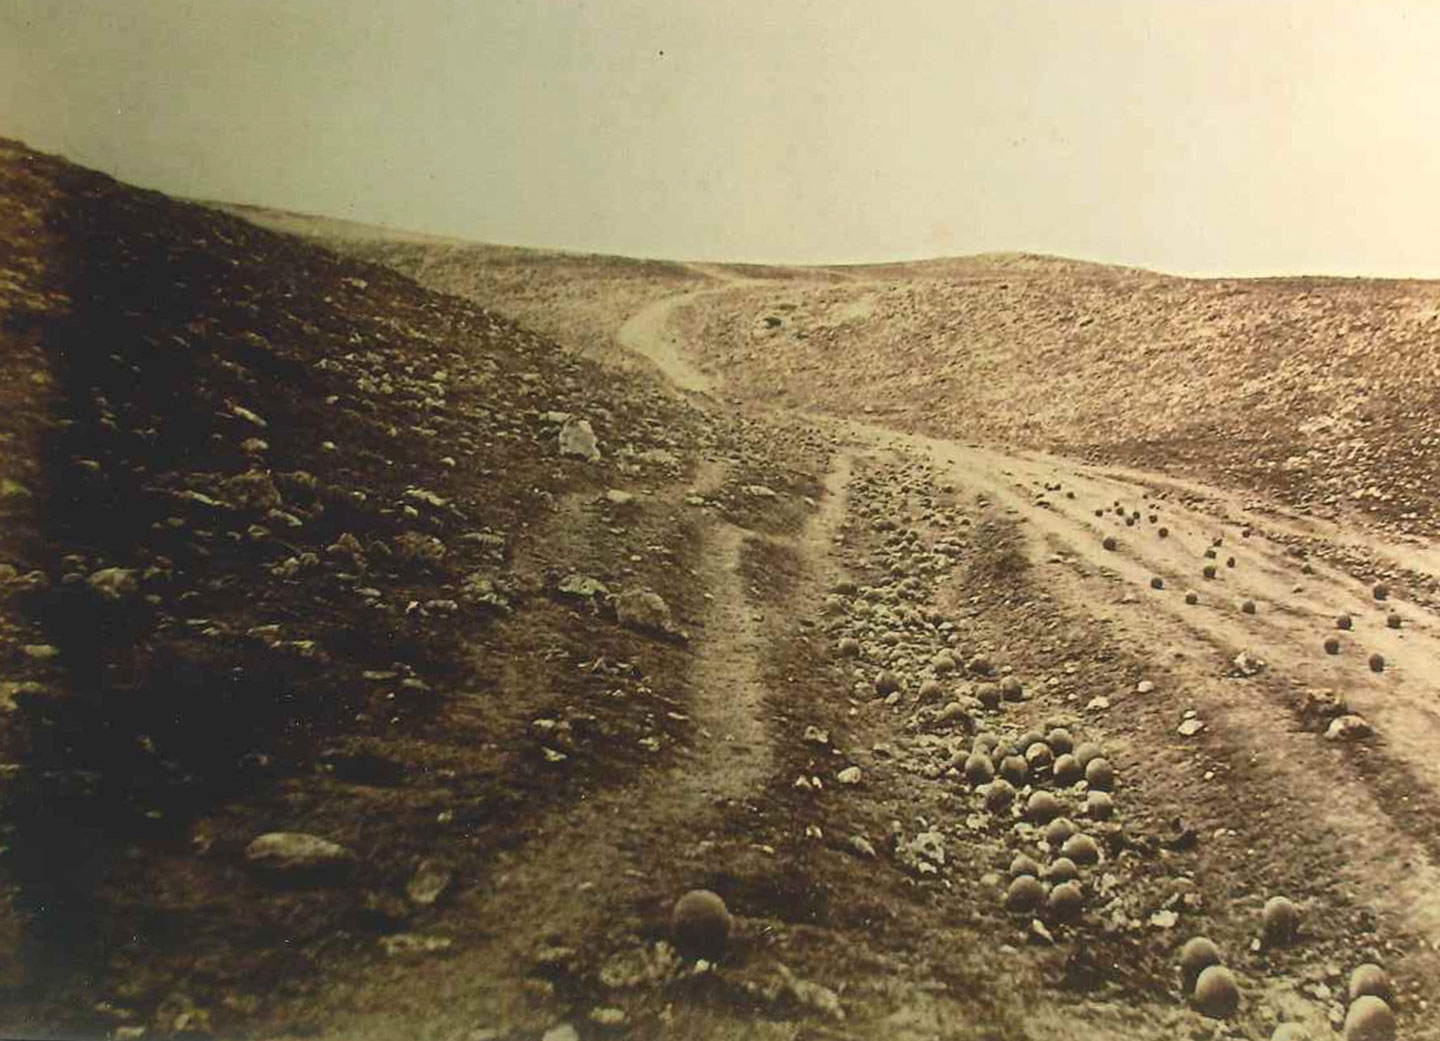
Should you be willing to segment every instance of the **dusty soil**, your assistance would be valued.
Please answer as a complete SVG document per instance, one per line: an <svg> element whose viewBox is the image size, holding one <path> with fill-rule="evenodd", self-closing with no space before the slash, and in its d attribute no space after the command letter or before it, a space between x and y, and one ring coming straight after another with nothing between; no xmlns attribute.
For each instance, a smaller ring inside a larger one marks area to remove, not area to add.
<svg viewBox="0 0 1440 1041"><path fill-rule="evenodd" d="M1363 316L1379 347L1351 346L1345 379L1376 387L1395 423L1427 403L1422 340L1387 339L1440 291L1426 284L1198 283L1022 256L818 272L531 255L241 209L256 222L129 188L11 143L0 149L4 396L0 459L5 914L2 1032L9 1036L518 1039L547 1037L1266 1038L1281 1019L1332 1036L1354 966L1378 960L1394 978L1401 1037L1433 1037L1440 919L1436 573L1426 435L1411 422L1391 501L1338 498L1394 462L1387 438L1339 406L1340 376L1303 369L1322 338L1287 318L1310 306ZM1079 864L1080 911L1007 912L1010 861L1021 852L1052 869L1062 843L1021 810L1033 792L1050 791L1094 851ZM974 747L1064 747L1058 727L1114 765L1113 814L1037 759L1009 803L964 776ZM1239 1012L1219 1022L1188 1008L1175 974L1178 946L1199 933L1216 941L1242 989ZM730 944L713 965L677 954L667 917L674 899L697 886L719 892L736 917ZM307 876L266 874L247 862L246 845L268 831L304 831L347 847L349 867ZM1194 336L1175 314L1207 315L1244 295L1298 343L1231 324L1225 337ZM1334 452L1319 492L1266 468L1264 450ZM1282 894L1303 910L1296 943L1262 942L1261 906ZM657 591L674 616L669 632L626 625L623 593ZM601 458L562 456L560 412L592 422ZM1175 367L1185 367L1188 405L1158 407ZM1364 716L1369 734L1325 737L1343 714ZM1152 370L1135 362L1144 329L1165 351ZM1284 409L1240 408L1307 385ZM1235 389L1251 365L1266 394Z"/></svg>

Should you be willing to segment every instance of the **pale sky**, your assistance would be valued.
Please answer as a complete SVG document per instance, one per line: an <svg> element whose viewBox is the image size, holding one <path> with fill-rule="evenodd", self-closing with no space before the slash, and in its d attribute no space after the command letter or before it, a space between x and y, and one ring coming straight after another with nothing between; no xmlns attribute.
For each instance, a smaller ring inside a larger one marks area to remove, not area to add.
<svg viewBox="0 0 1440 1041"><path fill-rule="evenodd" d="M248 202L499 243L682 259L805 262L881 261L1002 250L1046 252L1188 274L1368 274L1440 277L1440 2L1290 0L488 0L466 3L431 0L0 0L0 133L170 194Z"/></svg>

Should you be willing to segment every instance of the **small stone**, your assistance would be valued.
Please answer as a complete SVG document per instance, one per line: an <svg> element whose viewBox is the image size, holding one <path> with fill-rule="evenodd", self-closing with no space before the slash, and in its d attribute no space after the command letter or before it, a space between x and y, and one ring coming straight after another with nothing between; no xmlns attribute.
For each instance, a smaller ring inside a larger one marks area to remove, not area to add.
<svg viewBox="0 0 1440 1041"><path fill-rule="evenodd" d="M840 784L848 786L854 786L860 784L862 779L862 770L857 766L850 766L838 772L836 779Z"/></svg>
<svg viewBox="0 0 1440 1041"><path fill-rule="evenodd" d="M110 603L119 603L132 597L139 589L139 582L133 570L118 568L106 568L92 573L85 582L99 598Z"/></svg>
<svg viewBox="0 0 1440 1041"><path fill-rule="evenodd" d="M246 860L253 866L270 873L296 875L343 870L355 861L355 855L343 846L310 834L291 832L273 832L261 835L252 841L245 850Z"/></svg>
<svg viewBox="0 0 1440 1041"><path fill-rule="evenodd" d="M1178 734L1188 737L1196 735L1205 728L1205 724L1200 720L1196 718L1191 718L1182 722L1177 729Z"/></svg>
<svg viewBox="0 0 1440 1041"><path fill-rule="evenodd" d="M601 454L593 428L588 420L571 418L565 421L558 434L558 445L561 456L582 458L591 461L600 460Z"/></svg>
<svg viewBox="0 0 1440 1041"><path fill-rule="evenodd" d="M1336 741L1345 741L1362 739L1371 735L1373 731L1369 723L1363 717L1353 714L1347 714L1335 718L1329 725L1324 736L1327 740Z"/></svg>
<svg viewBox="0 0 1440 1041"><path fill-rule="evenodd" d="M677 634L669 606L659 594L647 589L630 589L621 593L616 601L616 612L619 622L628 628L671 635Z"/></svg>

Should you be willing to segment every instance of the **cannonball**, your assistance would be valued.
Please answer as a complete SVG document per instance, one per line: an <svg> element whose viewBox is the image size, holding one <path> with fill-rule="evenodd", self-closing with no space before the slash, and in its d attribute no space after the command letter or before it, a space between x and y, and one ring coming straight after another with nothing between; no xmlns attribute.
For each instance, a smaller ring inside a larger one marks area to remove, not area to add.
<svg viewBox="0 0 1440 1041"><path fill-rule="evenodd" d="M1254 615L1256 612L1256 604L1251 600L1245 600L1241 606L1241 610L1245 613Z"/></svg>
<svg viewBox="0 0 1440 1041"><path fill-rule="evenodd" d="M1001 691L999 685L992 683L982 683L977 687L975 695L983 707L990 709L999 708L1001 701Z"/></svg>
<svg viewBox="0 0 1440 1041"><path fill-rule="evenodd" d="M1226 565L1227 567L1232 569L1236 567L1236 558L1232 556L1227 558Z"/></svg>
<svg viewBox="0 0 1440 1041"><path fill-rule="evenodd" d="M1038 879L1031 875L1023 875L1013 879L1006 891L1005 900L1006 909L1013 912L1028 913L1037 908L1045 898L1045 889Z"/></svg>
<svg viewBox="0 0 1440 1041"><path fill-rule="evenodd" d="M972 744L972 751L993 755L1000 744L1000 737L993 732L985 731L975 735Z"/></svg>
<svg viewBox="0 0 1440 1041"><path fill-rule="evenodd" d="M1091 865L1098 863L1100 858L1099 846L1091 836L1083 833L1077 833L1070 836L1065 842L1061 850L1062 854L1078 864Z"/></svg>
<svg viewBox="0 0 1440 1041"><path fill-rule="evenodd" d="M1183 987L1186 992L1192 992L1200 973L1208 967L1221 964L1223 960L1217 946L1205 936L1196 936L1187 941L1182 948L1179 955L1179 967L1181 974Z"/></svg>
<svg viewBox="0 0 1440 1041"><path fill-rule="evenodd" d="M1199 600L1198 594L1192 591L1185 594L1185 603L1192 606L1198 604Z"/></svg>
<svg viewBox="0 0 1440 1041"><path fill-rule="evenodd" d="M1084 742L1074 749L1073 754L1082 768L1088 767L1090 762L1102 756L1102 751L1098 744L1091 742Z"/></svg>
<svg viewBox="0 0 1440 1041"><path fill-rule="evenodd" d="M1042 772L1050 768L1054 761L1054 754L1048 745L1043 742L1034 742L1026 749L1025 758L1032 770Z"/></svg>
<svg viewBox="0 0 1440 1041"><path fill-rule="evenodd" d="M1169 533L1168 527L1162 526L1158 529L1157 533L1160 538L1164 538L1168 537Z"/></svg>
<svg viewBox="0 0 1440 1041"><path fill-rule="evenodd" d="M1378 653L1374 653L1369 657L1368 664L1371 671L1377 673L1383 672L1386 664L1384 657Z"/></svg>
<svg viewBox="0 0 1440 1041"><path fill-rule="evenodd" d="M1067 881L1054 886L1049 893L1047 904L1049 911L1057 921L1072 921L1080 917L1084 903L1083 893L1075 881Z"/></svg>
<svg viewBox="0 0 1440 1041"><path fill-rule="evenodd" d="M1017 878L1024 875L1039 876L1040 872L1040 867L1034 859L1023 853L1019 853L1013 859L1009 867L1009 873L1012 878Z"/></svg>
<svg viewBox="0 0 1440 1041"><path fill-rule="evenodd" d="M1062 809L1060 804L1053 794L1045 791L1035 791L1029 798L1026 804L1025 811L1026 817L1037 823L1045 824L1060 815Z"/></svg>
<svg viewBox="0 0 1440 1041"><path fill-rule="evenodd" d="M1150 588L1157 590L1163 590L1164 586L1163 578L1156 576L1150 580Z"/></svg>
<svg viewBox="0 0 1440 1041"><path fill-rule="evenodd" d="M1044 838L1052 848L1058 848L1077 831L1075 823L1062 815L1050 821L1046 826L1044 832Z"/></svg>
<svg viewBox="0 0 1440 1041"><path fill-rule="evenodd" d="M1003 758L999 767L1000 776L1017 787L1024 784L1028 776L1029 769L1026 760L1021 756L1010 755Z"/></svg>
<svg viewBox="0 0 1440 1041"><path fill-rule="evenodd" d="M1015 702L1023 700L1023 687L1020 681L1014 676L1005 676L1000 683L1001 693L1005 700Z"/></svg>
<svg viewBox="0 0 1440 1041"><path fill-rule="evenodd" d="M1052 861L1045 871L1045 879L1054 885L1077 880L1079 876L1079 870L1076 862L1069 858L1061 856Z"/></svg>
<svg viewBox="0 0 1440 1041"><path fill-rule="evenodd" d="M1084 772L1077 759L1071 753L1057 757L1052 768L1052 774L1057 784L1068 786L1077 783L1083 776Z"/></svg>
<svg viewBox="0 0 1440 1041"><path fill-rule="evenodd" d="M1127 527L1133 527L1136 522L1136 518L1132 517L1126 517L1125 520Z"/></svg>
<svg viewBox="0 0 1440 1041"><path fill-rule="evenodd" d="M1014 800L1016 793L1015 787L1004 779L996 779L986 787L984 795L985 806L992 812L1000 812L1007 808Z"/></svg>
<svg viewBox="0 0 1440 1041"><path fill-rule="evenodd" d="M1216 578L1217 570L1214 565L1206 565L1203 569L1203 577L1208 580L1212 580Z"/></svg>
<svg viewBox="0 0 1440 1041"><path fill-rule="evenodd" d="M1393 990L1387 974L1379 965L1372 963L1365 963L1353 970L1348 983L1348 995L1351 1002L1367 995L1377 997L1387 1002L1393 1000Z"/></svg>
<svg viewBox="0 0 1440 1041"><path fill-rule="evenodd" d="M1228 1018L1238 1010L1240 994L1236 981L1230 970L1221 965L1210 965L1200 972L1195 984L1193 999L1196 1010L1208 1017L1218 1019Z"/></svg>
<svg viewBox="0 0 1440 1041"><path fill-rule="evenodd" d="M1403 623L1401 617L1398 613L1392 612L1387 615L1387 626L1392 629L1400 629Z"/></svg>
<svg viewBox="0 0 1440 1041"><path fill-rule="evenodd" d="M1393 1012L1387 1002L1377 996L1365 995L1352 1002L1345 1017L1343 1031L1345 1041L1393 1041L1396 1033L1396 1020Z"/></svg>
<svg viewBox="0 0 1440 1041"><path fill-rule="evenodd" d="M1342 614L1336 618L1336 627L1342 630L1348 630L1352 628L1352 618L1347 614Z"/></svg>
<svg viewBox="0 0 1440 1041"><path fill-rule="evenodd" d="M1104 517L1104 511L1101 507L1094 510L1094 515L1097 517Z"/></svg>
<svg viewBox="0 0 1440 1041"><path fill-rule="evenodd" d="M1158 515L1154 513L1150 513L1148 516L1148 522L1155 525L1158 521Z"/></svg>
<svg viewBox="0 0 1440 1041"><path fill-rule="evenodd" d="M844 637L839 642L838 646L839 652L842 656L854 658L859 656L860 652L860 645L858 640L852 637Z"/></svg>
<svg viewBox="0 0 1440 1041"><path fill-rule="evenodd" d="M1297 939L1301 918L1300 908L1285 896L1275 896L1266 901L1262 913L1262 931L1266 944L1272 946L1288 946Z"/></svg>
<svg viewBox="0 0 1440 1041"><path fill-rule="evenodd" d="M929 700L938 696L943 690L942 685L935 679L931 678L927 678L920 685L917 695L920 700Z"/></svg>
<svg viewBox="0 0 1440 1041"><path fill-rule="evenodd" d="M1116 551L1118 544L1114 536L1107 536L1103 539L1102 544L1103 548L1108 551Z"/></svg>
<svg viewBox="0 0 1440 1041"><path fill-rule="evenodd" d="M972 753L965 761L963 771L966 781L973 785L987 784L995 778L995 769L990 756L984 753Z"/></svg>
<svg viewBox="0 0 1440 1041"><path fill-rule="evenodd" d="M1241 534L1243 538L1250 538L1252 533L1250 528L1246 528L1242 530Z"/></svg>
<svg viewBox="0 0 1440 1041"><path fill-rule="evenodd" d="M1216 551L1212 548L1204 551L1205 558L1210 559L1216 559L1217 555Z"/></svg>
<svg viewBox="0 0 1440 1041"><path fill-rule="evenodd" d="M1113 767L1103 756L1091 760L1085 769L1085 778L1090 788L1095 790L1108 791L1113 788L1115 777Z"/></svg>
<svg viewBox="0 0 1440 1041"><path fill-rule="evenodd" d="M1067 729L1058 726L1051 728L1044 740L1057 755L1063 755L1074 751L1074 742L1073 737Z"/></svg>
<svg viewBox="0 0 1440 1041"><path fill-rule="evenodd" d="M676 948L687 956L716 960L723 951L732 929L733 920L722 898L710 890L695 890L685 894L675 904L671 918L672 934Z"/></svg>
<svg viewBox="0 0 1440 1041"><path fill-rule="evenodd" d="M1338 655L1341 650L1341 644L1338 638L1331 636L1324 641L1324 648L1327 654L1334 655Z"/></svg>
<svg viewBox="0 0 1440 1041"><path fill-rule="evenodd" d="M1107 820L1113 815L1113 800L1109 794L1101 791L1093 791L1088 793L1084 807L1084 812L1090 817L1097 820Z"/></svg>
<svg viewBox="0 0 1440 1041"><path fill-rule="evenodd" d="M1389 591L1387 587L1383 582L1374 586L1372 591L1374 598L1378 601L1383 601L1387 599Z"/></svg>
<svg viewBox="0 0 1440 1041"><path fill-rule="evenodd" d="M896 692L900 689L900 680L896 673L888 669L880 672L873 683L877 694L884 695Z"/></svg>
<svg viewBox="0 0 1440 1041"><path fill-rule="evenodd" d="M1032 729L1024 732L1016 739L1013 746L1016 752L1022 755L1028 750L1031 745L1044 742L1046 736L1038 730Z"/></svg>

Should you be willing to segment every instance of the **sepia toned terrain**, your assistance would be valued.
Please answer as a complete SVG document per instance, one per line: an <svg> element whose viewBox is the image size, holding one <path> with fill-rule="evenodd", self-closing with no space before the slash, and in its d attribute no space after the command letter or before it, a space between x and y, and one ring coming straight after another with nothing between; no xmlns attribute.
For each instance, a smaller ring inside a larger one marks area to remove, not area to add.
<svg viewBox="0 0 1440 1041"><path fill-rule="evenodd" d="M1440 603L1439 511L1440 283L1342 279L1197 280L1019 253L868 267L772 268L584 256L459 242L249 207L193 204L147 191L0 141L0 909L0 1037L541 1039L653 1038L1269 1039L1283 1022L1315 1039L1343 1036L1356 967L1381 965L1401 1038L1440 1038ZM676 899L695 888L718 893L733 917L727 942L697 959L671 923ZM1239 995L1234 1009L1209 1007L1181 982L1179 950L1199 935L1214 941ZM1348 1036L1384 1036L1352 1015Z"/></svg>

